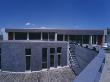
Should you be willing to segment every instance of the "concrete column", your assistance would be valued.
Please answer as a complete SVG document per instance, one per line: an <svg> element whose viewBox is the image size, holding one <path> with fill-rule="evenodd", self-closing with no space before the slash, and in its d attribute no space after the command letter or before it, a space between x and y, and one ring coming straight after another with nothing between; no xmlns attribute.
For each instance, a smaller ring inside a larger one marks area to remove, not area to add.
<svg viewBox="0 0 110 82"><path fill-rule="evenodd" d="M13 32L13 40L15 40L15 32Z"/></svg>
<svg viewBox="0 0 110 82"><path fill-rule="evenodd" d="M92 35L90 35L89 42L90 45L92 45Z"/></svg>
<svg viewBox="0 0 110 82"><path fill-rule="evenodd" d="M27 40L29 40L29 33L27 31Z"/></svg>
<svg viewBox="0 0 110 82"><path fill-rule="evenodd" d="M9 37L8 34L9 33L3 33L3 41L4 40L8 40ZM4 36L4 34L5 34L7 35Z"/></svg>
<svg viewBox="0 0 110 82"><path fill-rule="evenodd" d="M57 41L57 33L55 33L55 41Z"/></svg>
<svg viewBox="0 0 110 82"><path fill-rule="evenodd" d="M47 69L50 69L50 48L48 48L47 51Z"/></svg>
<svg viewBox="0 0 110 82"><path fill-rule="evenodd" d="M102 43L106 43L107 41L107 37L106 39L107 34L107 30L108 29L104 30L103 41Z"/></svg>
<svg viewBox="0 0 110 82"><path fill-rule="evenodd" d="M41 40L43 40L42 37L42 31L41 34Z"/></svg>
<svg viewBox="0 0 110 82"><path fill-rule="evenodd" d="M105 37L107 36L105 35L103 35L103 38L102 43L106 43Z"/></svg>
<svg viewBox="0 0 110 82"><path fill-rule="evenodd" d="M54 67L57 68L58 62L58 57L57 52L57 48L55 48L54 60Z"/></svg>

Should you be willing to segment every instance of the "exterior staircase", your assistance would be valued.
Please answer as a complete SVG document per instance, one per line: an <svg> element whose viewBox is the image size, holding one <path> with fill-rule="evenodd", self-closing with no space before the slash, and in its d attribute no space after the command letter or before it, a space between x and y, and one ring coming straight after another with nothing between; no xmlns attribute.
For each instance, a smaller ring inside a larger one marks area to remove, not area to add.
<svg viewBox="0 0 110 82"><path fill-rule="evenodd" d="M69 42L69 65L72 70L76 76L81 72L81 70L77 57L76 59L75 49L76 43L72 42Z"/></svg>

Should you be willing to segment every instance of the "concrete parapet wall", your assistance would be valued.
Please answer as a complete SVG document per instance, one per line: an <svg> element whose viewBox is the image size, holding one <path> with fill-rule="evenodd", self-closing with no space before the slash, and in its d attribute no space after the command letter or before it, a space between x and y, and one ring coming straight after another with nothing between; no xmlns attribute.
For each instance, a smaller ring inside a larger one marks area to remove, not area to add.
<svg viewBox="0 0 110 82"><path fill-rule="evenodd" d="M105 62L101 75L100 81L98 82L110 82L110 53L106 53L105 56Z"/></svg>
<svg viewBox="0 0 110 82"><path fill-rule="evenodd" d="M0 75L0 82L72 82L72 81L75 77L75 75L74 74L68 66L64 67L58 68L47 70L43 71L45 70L43 70L35 72L26 72L22 73L24 72L19 73L17 72L18 73L14 72L1 72Z"/></svg>

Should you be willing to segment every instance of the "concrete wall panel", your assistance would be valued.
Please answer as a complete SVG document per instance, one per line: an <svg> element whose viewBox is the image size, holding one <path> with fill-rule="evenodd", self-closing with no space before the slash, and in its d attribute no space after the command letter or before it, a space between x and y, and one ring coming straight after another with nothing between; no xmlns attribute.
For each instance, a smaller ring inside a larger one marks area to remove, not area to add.
<svg viewBox="0 0 110 82"><path fill-rule="evenodd" d="M62 66L66 66L67 64L67 42L43 42L33 41L35 42L31 41L2 41L4 42L0 42L1 44L2 54L1 52L2 66L2 71L7 71L24 72L26 68L26 61L25 50L26 48L30 48L31 50L31 71L35 71L43 69L42 68L42 48L56 48L57 50L57 47L62 47L61 65ZM55 60L55 64L57 65L56 63L58 62L56 58ZM48 60L48 66L50 62ZM49 51L48 52L49 54ZM49 56L48 57L49 59Z"/></svg>

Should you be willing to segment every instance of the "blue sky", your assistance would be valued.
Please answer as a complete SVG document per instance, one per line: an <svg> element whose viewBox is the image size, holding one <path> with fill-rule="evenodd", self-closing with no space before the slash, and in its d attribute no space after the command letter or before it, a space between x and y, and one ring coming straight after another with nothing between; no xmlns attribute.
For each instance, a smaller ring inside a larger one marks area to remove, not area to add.
<svg viewBox="0 0 110 82"><path fill-rule="evenodd" d="M24 28L25 27L40 27L57 28L106 28L110 26L110 1L108 0L0 0L0 28L5 27L9 28L10 27Z"/></svg>

